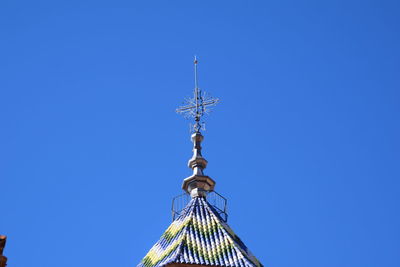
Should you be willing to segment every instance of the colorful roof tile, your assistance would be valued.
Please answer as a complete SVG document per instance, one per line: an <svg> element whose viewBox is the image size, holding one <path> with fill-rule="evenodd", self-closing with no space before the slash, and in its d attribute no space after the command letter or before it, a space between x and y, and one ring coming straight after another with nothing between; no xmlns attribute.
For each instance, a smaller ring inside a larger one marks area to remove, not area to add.
<svg viewBox="0 0 400 267"><path fill-rule="evenodd" d="M161 267L173 263L191 264L230 267L261 267L263 266L251 253L239 238L222 219L211 205L202 197L194 197L188 204L182 213L170 226L165 232L160 239L150 250L137 267Z"/></svg>

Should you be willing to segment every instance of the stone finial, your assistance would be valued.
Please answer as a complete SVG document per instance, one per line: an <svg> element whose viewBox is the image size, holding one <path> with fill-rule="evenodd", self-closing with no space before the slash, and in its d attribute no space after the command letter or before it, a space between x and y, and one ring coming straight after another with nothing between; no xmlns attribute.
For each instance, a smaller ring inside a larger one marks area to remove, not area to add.
<svg viewBox="0 0 400 267"><path fill-rule="evenodd" d="M188 167L192 169L193 170L193 174L199 175L203 175L203 171L206 167L208 163L206 159L202 157L201 151L202 147L201 146L201 142L202 142L204 138L201 134L200 132L196 132L192 134L191 139L194 145L193 150L193 154L192 158L188 161Z"/></svg>
<svg viewBox="0 0 400 267"><path fill-rule="evenodd" d="M204 138L200 132L194 132L191 137L193 144L193 154L192 158L188 162L188 167L193 170L193 174L185 179L183 183L182 188L193 197L205 197L207 192L214 190L215 184L214 180L208 176L204 175L203 171L206 167L208 162L201 154L201 148L202 150L201 143Z"/></svg>

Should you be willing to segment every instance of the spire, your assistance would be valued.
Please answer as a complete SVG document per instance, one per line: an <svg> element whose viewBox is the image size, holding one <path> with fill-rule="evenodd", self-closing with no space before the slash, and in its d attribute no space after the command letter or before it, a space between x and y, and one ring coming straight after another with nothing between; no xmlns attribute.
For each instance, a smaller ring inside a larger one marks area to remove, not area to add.
<svg viewBox="0 0 400 267"><path fill-rule="evenodd" d="M210 107L215 106L219 101L219 99L210 97L206 93L201 91L198 85L198 72L197 68L198 62L196 55L194 61L194 75L195 85L193 98L186 99L186 105L180 107L175 111L182 114L186 117L190 117L194 118L195 122L191 128L192 132L191 139L193 143L193 156L188 162L188 167L193 170L193 175L183 180L182 188L193 197L205 197L206 193L214 190L215 181L208 176L204 175L204 169L206 168L208 161L200 154L202 149L201 144L204 138L201 133L201 129L204 128L204 122L201 121L202 117L210 111Z"/></svg>
<svg viewBox="0 0 400 267"><path fill-rule="evenodd" d="M194 118L195 122L191 137L193 144L193 156L188 160L188 165L193 171L192 175L184 179L182 188L191 195L191 200L186 193L173 198L172 208L173 222L142 260L136 267L195 267L264 267L227 224L226 199L214 191L215 181L203 173L208 161L203 157L201 143L204 137L199 130L204 129L201 119L206 112L206 108L217 103L219 99L206 98L204 93L199 90L197 79L197 58L194 59L195 80L194 98L188 100L187 105L177 109L177 113L182 113Z"/></svg>

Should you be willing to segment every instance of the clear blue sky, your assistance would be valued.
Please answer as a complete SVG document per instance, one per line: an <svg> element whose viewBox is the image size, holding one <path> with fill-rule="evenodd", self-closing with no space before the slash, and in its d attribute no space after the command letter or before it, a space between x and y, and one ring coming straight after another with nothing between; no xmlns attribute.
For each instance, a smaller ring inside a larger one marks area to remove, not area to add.
<svg viewBox="0 0 400 267"><path fill-rule="evenodd" d="M400 74L400 5L398 1L126 1L71 0L67 1L20 1L3 0L0 4L0 232L9 236L6 251L10 267L103 267L131 267L137 264L171 222L171 197L181 193L181 181L191 173L186 164L191 154L188 125L174 110L193 89L192 61L195 54L199 56L200 86L222 100L209 118L203 148L210 165L205 172L217 181L216 190L229 199L230 225L265 266L280 267L396 267L400 266L400 123Z"/></svg>

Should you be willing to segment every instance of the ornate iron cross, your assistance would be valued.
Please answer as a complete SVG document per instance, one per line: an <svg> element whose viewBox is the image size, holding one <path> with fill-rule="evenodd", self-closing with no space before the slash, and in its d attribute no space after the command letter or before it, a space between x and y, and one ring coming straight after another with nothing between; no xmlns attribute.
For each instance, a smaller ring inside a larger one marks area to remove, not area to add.
<svg viewBox="0 0 400 267"><path fill-rule="evenodd" d="M198 62L196 56L194 60L194 65L195 85L194 94L193 98L189 98L185 99L185 105L180 107L176 109L176 112L182 114L187 118L194 118L196 123L191 127L193 132L200 132L201 129L204 128L204 122L201 122L201 118L206 114L208 114L211 109L211 107L216 105L219 101L219 99L210 97L207 93L201 91L198 86L198 79L197 66Z"/></svg>

